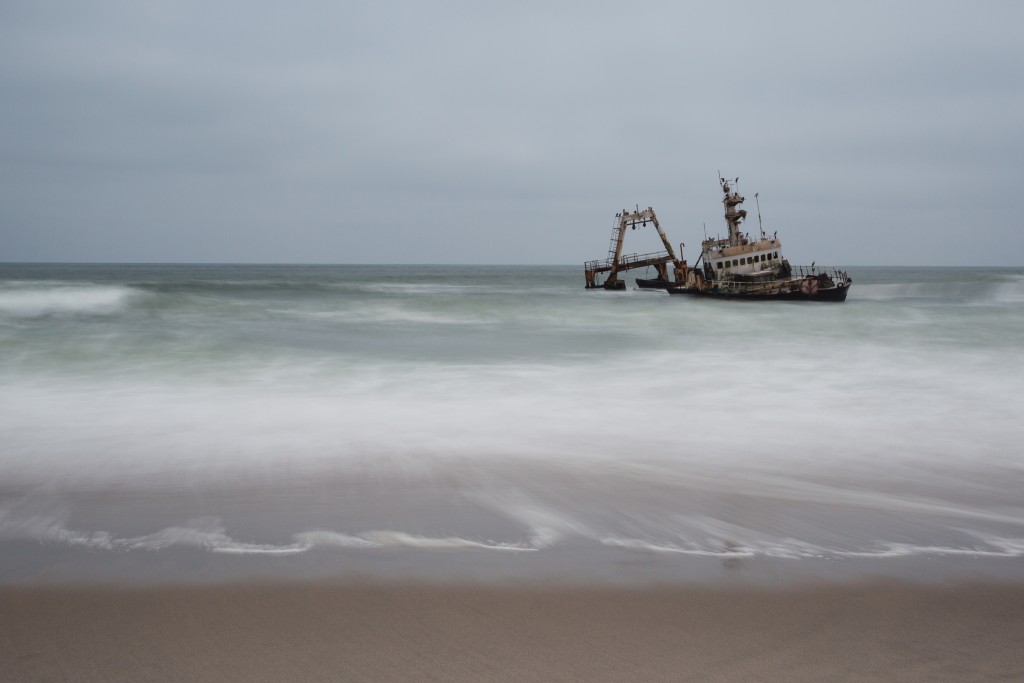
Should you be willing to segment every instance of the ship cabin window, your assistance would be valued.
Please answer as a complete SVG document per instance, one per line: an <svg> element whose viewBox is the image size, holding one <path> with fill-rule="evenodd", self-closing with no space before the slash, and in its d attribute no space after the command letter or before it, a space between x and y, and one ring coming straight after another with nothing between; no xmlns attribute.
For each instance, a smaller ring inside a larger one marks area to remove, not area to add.
<svg viewBox="0 0 1024 683"><path fill-rule="evenodd" d="M751 264L753 260L752 257L747 257L747 264Z"/></svg>
<svg viewBox="0 0 1024 683"><path fill-rule="evenodd" d="M718 269L722 269L724 266L723 261L722 263L721 261L717 263L717 267Z"/></svg>
<svg viewBox="0 0 1024 683"><path fill-rule="evenodd" d="M778 259L778 252L775 252L773 255L774 260L775 259Z"/></svg>
<svg viewBox="0 0 1024 683"><path fill-rule="evenodd" d="M761 254L759 259L762 263L763 262L766 260L766 256L765 254Z"/></svg>
<svg viewBox="0 0 1024 683"><path fill-rule="evenodd" d="M735 266L739 265L738 264L738 260L737 259L733 259L732 261L732 265Z"/></svg>

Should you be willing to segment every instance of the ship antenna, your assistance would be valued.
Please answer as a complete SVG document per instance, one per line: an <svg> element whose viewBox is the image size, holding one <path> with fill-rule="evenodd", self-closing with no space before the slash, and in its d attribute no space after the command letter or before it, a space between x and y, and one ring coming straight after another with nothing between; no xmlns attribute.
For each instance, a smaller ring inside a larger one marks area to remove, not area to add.
<svg viewBox="0 0 1024 683"><path fill-rule="evenodd" d="M755 193L755 200L757 205L758 213L759 227L762 239L765 237L765 233L763 227L761 218L761 214L759 204L759 193Z"/></svg>

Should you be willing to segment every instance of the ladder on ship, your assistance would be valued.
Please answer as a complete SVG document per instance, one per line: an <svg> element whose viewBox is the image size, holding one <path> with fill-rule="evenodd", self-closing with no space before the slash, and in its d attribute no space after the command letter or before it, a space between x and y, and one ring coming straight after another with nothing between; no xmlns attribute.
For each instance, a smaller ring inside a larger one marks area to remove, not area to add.
<svg viewBox="0 0 1024 683"><path fill-rule="evenodd" d="M621 219L621 215L617 215L613 224L609 245L608 256L608 264L615 263L621 255L620 251L624 240L624 232L627 226L627 222Z"/></svg>

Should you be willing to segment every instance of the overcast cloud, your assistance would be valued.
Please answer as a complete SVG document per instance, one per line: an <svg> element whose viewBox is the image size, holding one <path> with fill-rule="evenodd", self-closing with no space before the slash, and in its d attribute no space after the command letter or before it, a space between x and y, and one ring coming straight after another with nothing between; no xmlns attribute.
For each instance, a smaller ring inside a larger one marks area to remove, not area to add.
<svg viewBox="0 0 1024 683"><path fill-rule="evenodd" d="M0 8L0 260L405 263L573 263L604 256L614 212L634 205L653 206L674 242L686 241L692 258L703 234L723 231L716 173L738 177L756 228L756 191L768 231L778 230L791 261L848 264L1021 265L1024 260L1024 222L1015 201L1024 185L1024 2L684 3L513 2L55 2L6 0ZM653 233L630 235L635 249L658 248Z"/></svg>

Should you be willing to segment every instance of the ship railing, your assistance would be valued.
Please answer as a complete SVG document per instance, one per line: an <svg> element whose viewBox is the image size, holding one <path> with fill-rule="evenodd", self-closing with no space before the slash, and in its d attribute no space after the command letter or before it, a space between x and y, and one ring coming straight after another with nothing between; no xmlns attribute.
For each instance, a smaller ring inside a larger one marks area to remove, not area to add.
<svg viewBox="0 0 1024 683"><path fill-rule="evenodd" d="M813 264L809 266L791 266L791 274L782 280L771 279L765 280L733 279L727 276L716 281L716 285L723 290L737 292L763 292L777 290L781 287L785 289L792 286L791 282L809 278L816 278L822 275L829 277L835 282L841 284L849 284L851 281L846 271L840 268L832 266L818 266Z"/></svg>
<svg viewBox="0 0 1024 683"><path fill-rule="evenodd" d="M793 276L804 278L809 277L815 277L824 274L838 281L844 281L848 279L848 275L847 271L835 266L820 266L813 264L809 266L791 266Z"/></svg>
<svg viewBox="0 0 1024 683"><path fill-rule="evenodd" d="M661 251L642 254L635 253L621 256L619 260L618 265L620 270L627 270L635 267L668 262L672 260L671 255L666 251ZM585 269L589 271L603 271L610 270L614 263L614 258L607 258L602 260L598 259L585 262Z"/></svg>
<svg viewBox="0 0 1024 683"><path fill-rule="evenodd" d="M619 262L620 268L638 265L646 265L655 262L666 262L672 259L667 251L660 251L643 254L632 254L621 257Z"/></svg>

